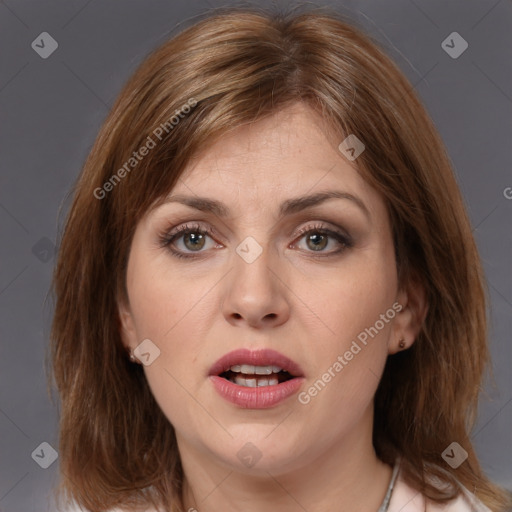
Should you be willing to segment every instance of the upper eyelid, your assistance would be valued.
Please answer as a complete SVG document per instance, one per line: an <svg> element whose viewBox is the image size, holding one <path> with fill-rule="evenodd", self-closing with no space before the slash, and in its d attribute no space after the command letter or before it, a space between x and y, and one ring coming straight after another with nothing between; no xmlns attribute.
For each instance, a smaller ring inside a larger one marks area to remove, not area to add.
<svg viewBox="0 0 512 512"><path fill-rule="evenodd" d="M171 235L177 234L184 230L188 230L197 229L205 231L209 234L211 233L215 233L222 237L217 228L213 227L211 223L207 221L199 221L196 220L192 221L185 221L175 226L163 229L162 232ZM337 225L334 221L314 219L312 220L300 220L298 224L305 224L299 229L294 228L292 232L299 232L304 230L304 229L317 227L319 229L325 229L338 230L349 236L348 232L344 227ZM271 232L275 231L278 226L275 224ZM228 227L228 231L233 232L233 230ZM295 225L298 222L294 222Z"/></svg>

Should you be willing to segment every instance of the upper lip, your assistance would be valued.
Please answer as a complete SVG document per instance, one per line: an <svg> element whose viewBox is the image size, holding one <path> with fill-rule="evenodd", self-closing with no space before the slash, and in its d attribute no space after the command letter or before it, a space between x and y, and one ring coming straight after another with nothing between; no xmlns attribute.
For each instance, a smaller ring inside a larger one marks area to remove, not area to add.
<svg viewBox="0 0 512 512"><path fill-rule="evenodd" d="M258 366L268 366L272 365L277 366L288 372L294 377L300 377L304 376L303 372L299 364L282 354L274 350L270 349L248 350L250 349L237 349L226 354L214 363L210 369L209 375L219 375L230 369L231 366L244 364Z"/></svg>

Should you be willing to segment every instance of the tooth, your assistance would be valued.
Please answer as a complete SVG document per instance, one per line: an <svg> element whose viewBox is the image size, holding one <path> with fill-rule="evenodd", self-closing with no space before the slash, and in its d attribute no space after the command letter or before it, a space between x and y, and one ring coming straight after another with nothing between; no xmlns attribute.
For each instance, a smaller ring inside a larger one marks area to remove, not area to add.
<svg viewBox="0 0 512 512"><path fill-rule="evenodd" d="M241 365L233 365L235 366L231 366L230 369L232 371L238 373L241 371Z"/></svg>
<svg viewBox="0 0 512 512"><path fill-rule="evenodd" d="M272 372L272 366L255 366L255 374L260 375L270 375Z"/></svg>
<svg viewBox="0 0 512 512"><path fill-rule="evenodd" d="M283 370L281 369L283 368L281 368L277 366L272 366L272 372L274 373L278 373Z"/></svg>
<svg viewBox="0 0 512 512"><path fill-rule="evenodd" d="M235 383L240 386L249 387L255 387L274 386L279 384L278 377L271 377L267 378L263 377L253 378L246 378L240 374L236 374L231 380L231 382Z"/></svg>
<svg viewBox="0 0 512 512"><path fill-rule="evenodd" d="M255 373L255 369L254 365L241 364L241 372L247 374L251 374L251 375Z"/></svg>
<svg viewBox="0 0 512 512"><path fill-rule="evenodd" d="M239 375L235 375L235 383L241 386L250 387L256 387L256 379L248 379Z"/></svg>

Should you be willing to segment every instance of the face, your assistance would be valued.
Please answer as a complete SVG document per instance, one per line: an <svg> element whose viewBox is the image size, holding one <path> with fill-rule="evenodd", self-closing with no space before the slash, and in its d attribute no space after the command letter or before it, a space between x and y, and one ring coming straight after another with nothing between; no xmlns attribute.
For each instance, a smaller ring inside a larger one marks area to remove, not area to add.
<svg viewBox="0 0 512 512"><path fill-rule="evenodd" d="M388 355L398 350L398 338L414 338L408 330L407 295L398 288L391 228L383 198L362 179L354 163L347 160L336 147L340 142L328 135L315 113L300 103L267 119L236 130L193 160L169 196L173 198L206 198L220 203L223 210L211 211L172 200L149 211L136 227L128 262L127 275L128 303L120 306L124 342L133 350L143 341L140 352L147 380L158 404L175 429L182 458L195 455L238 471L271 471L275 475L304 465L349 439L357 443L358 432L371 432L373 398ZM317 196L317 201L290 202L323 193L336 193L337 197ZM250 351L237 354L216 364L223 356L239 349ZM247 456L260 459L251 470Z"/></svg>

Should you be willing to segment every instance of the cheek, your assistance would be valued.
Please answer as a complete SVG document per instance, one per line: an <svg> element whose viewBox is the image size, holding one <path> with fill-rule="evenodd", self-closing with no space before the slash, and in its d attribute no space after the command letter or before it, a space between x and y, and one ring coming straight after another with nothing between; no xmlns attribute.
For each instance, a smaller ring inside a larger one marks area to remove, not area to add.
<svg viewBox="0 0 512 512"><path fill-rule="evenodd" d="M380 244L374 243L351 253L338 264L331 266L317 267L314 274L302 269L303 278L294 281L293 292L302 300L297 302L297 306L305 312L303 317L310 318L310 329L315 323L319 338L323 338L328 346L332 346L338 350L355 338L360 332L374 324L392 305L396 297L397 279L394 263L394 253ZM383 331L390 330L387 323Z"/></svg>
<svg viewBox="0 0 512 512"><path fill-rule="evenodd" d="M187 293L182 293L175 283L166 287L163 279L152 283L146 282L141 291L133 308L137 326L137 331L141 339L149 338L158 346L161 352L159 359L161 364L170 371L180 376L185 375L185 371L194 364L200 351L200 343L204 338L204 323L200 318L206 318L205 308L213 307L205 297L203 287L187 285Z"/></svg>
<svg viewBox="0 0 512 512"><path fill-rule="evenodd" d="M147 253L134 258L131 277L131 305L136 324L137 334L140 339L149 338L160 348L160 355L153 365L146 367L147 379L157 387L161 386L169 391L175 387L177 380L193 392L196 385L192 378L194 374L192 370L204 372L205 349L205 344L210 338L211 319L219 320L219 298L215 293L219 278L217 274L211 272L194 275L192 271L180 272L178 266L169 264L169 256L162 253L152 259ZM164 374L162 379L155 381L157 368Z"/></svg>
<svg viewBox="0 0 512 512"><path fill-rule="evenodd" d="M340 420L347 416L347 410L351 410L356 415L364 410L374 395L387 358L387 348L393 322L396 314L392 307L396 297L396 271L394 265L394 254L379 248L369 248L348 259L338 272L333 272L316 282L314 293L309 292L311 310L319 312L312 320L324 335L315 337L315 355L318 371L311 379L304 401L310 401L313 408L333 407L328 414ZM307 293L305 287L297 293Z"/></svg>
<svg viewBox="0 0 512 512"><path fill-rule="evenodd" d="M160 351L159 355L151 365L144 367L147 382L156 401L168 420L178 429L187 431L201 419L204 413L194 398L198 391L197 373L194 381L193 377L201 359L202 343L208 337L204 332L204 324L200 318L207 318L203 308L214 307L199 280L192 284L175 276L155 279L155 271L144 276L142 272L134 283L133 293L134 299L132 309L136 318L137 332L140 339L149 338L154 342Z"/></svg>
<svg viewBox="0 0 512 512"><path fill-rule="evenodd" d="M163 252L155 256L146 251L138 250L129 263L129 292L131 304L139 334L166 343L168 339L175 339L174 333L180 329L181 325L188 322L190 315L204 291L204 283L195 278L184 279L169 263L169 257Z"/></svg>

